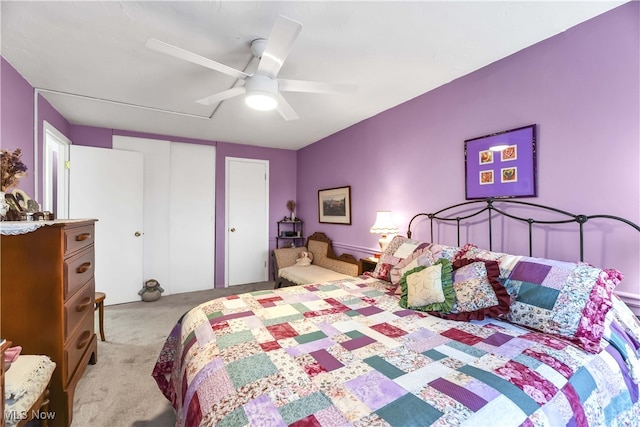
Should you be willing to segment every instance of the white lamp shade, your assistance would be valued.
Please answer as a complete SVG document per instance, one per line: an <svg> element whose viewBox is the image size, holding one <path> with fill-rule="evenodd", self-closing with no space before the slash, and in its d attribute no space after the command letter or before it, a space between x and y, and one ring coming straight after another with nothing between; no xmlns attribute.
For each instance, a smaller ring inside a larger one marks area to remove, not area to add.
<svg viewBox="0 0 640 427"><path fill-rule="evenodd" d="M385 235L390 234L397 234L399 231L393 222L391 215L391 211L386 210L384 211L378 211L376 215L376 219L374 225L370 228L370 232L374 234L381 234Z"/></svg>
<svg viewBox="0 0 640 427"><path fill-rule="evenodd" d="M376 220L374 224L370 229L370 232L376 234L381 234L379 241L380 248L383 253L391 240L391 236L388 235L398 234L398 229L393 222L391 215L391 211L378 211L376 215Z"/></svg>

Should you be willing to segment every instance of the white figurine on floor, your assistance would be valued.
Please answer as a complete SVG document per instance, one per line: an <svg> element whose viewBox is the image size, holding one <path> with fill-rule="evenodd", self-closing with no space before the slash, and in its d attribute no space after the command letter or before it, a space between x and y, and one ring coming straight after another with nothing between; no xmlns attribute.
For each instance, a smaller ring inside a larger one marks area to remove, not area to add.
<svg viewBox="0 0 640 427"><path fill-rule="evenodd" d="M146 281L144 286L138 293L142 298L143 301L148 302L156 301L160 298L161 294L164 290L160 285L158 281L154 279L151 279Z"/></svg>

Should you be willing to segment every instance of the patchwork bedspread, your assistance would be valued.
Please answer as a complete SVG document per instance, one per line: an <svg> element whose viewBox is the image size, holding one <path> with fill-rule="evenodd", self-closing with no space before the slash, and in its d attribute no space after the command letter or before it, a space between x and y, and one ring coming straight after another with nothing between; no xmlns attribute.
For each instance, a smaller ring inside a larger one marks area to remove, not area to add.
<svg viewBox="0 0 640 427"><path fill-rule="evenodd" d="M152 373L160 389L176 409L177 425L262 426L424 426L428 425L555 426L625 426L636 425L640 412L638 379L639 325L623 325L620 318L629 319L628 312L618 317L615 310L629 310L625 305L613 308L607 322L603 350L594 356L561 339L494 320L468 323L441 319L399 307L397 297L388 293L385 282L370 278L352 278L315 285L299 286L219 298L195 307L179 319L167 340Z"/></svg>

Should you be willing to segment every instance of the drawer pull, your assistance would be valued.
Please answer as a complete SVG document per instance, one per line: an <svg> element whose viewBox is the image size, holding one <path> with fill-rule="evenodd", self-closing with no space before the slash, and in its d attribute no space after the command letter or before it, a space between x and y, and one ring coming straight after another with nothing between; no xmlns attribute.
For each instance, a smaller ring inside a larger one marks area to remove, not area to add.
<svg viewBox="0 0 640 427"><path fill-rule="evenodd" d="M91 233L81 233L83 234L76 235L75 240L78 241L83 241L88 239L91 238Z"/></svg>
<svg viewBox="0 0 640 427"><path fill-rule="evenodd" d="M81 349L85 347L87 345L91 338L91 331L86 331L82 332L81 338L78 342L77 345L77 349Z"/></svg>
<svg viewBox="0 0 640 427"><path fill-rule="evenodd" d="M92 299L89 297L85 297L85 298L82 303L81 303L76 306L76 310L77 312L81 312L88 308L88 307L92 305Z"/></svg>
<svg viewBox="0 0 640 427"><path fill-rule="evenodd" d="M80 274L84 273L90 269L91 269L92 265L92 263L90 262L86 262L77 267L76 272Z"/></svg>

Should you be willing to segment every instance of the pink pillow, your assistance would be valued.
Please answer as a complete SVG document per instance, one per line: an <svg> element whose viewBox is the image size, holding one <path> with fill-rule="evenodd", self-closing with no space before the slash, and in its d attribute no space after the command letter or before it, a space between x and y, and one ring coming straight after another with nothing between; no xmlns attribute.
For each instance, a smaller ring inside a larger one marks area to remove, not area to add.
<svg viewBox="0 0 640 427"><path fill-rule="evenodd" d="M425 247L414 251L411 255L398 263L390 269L390 280L392 284L397 286L406 272L418 266L430 266L437 260L433 258L433 253L431 250L432 244L430 244Z"/></svg>
<svg viewBox="0 0 640 427"><path fill-rule="evenodd" d="M396 264L412 254L416 250L429 244L407 238L407 237L396 235L389 244L385 250L381 255L380 259L371 275L373 277L382 280L389 281L389 277L390 271Z"/></svg>

